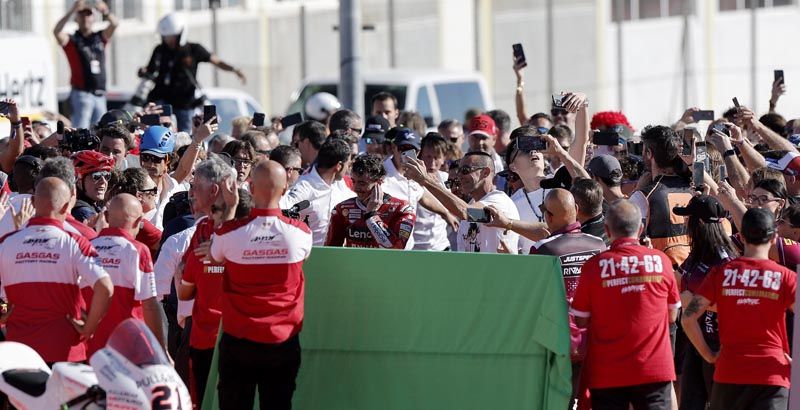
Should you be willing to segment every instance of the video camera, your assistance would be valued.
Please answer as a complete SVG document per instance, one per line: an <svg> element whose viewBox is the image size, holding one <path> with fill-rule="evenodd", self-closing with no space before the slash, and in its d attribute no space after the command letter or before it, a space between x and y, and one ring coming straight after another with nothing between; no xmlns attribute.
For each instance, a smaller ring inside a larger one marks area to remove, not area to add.
<svg viewBox="0 0 800 410"><path fill-rule="evenodd" d="M300 220L300 212L310 206L310 202L308 200L304 200L297 203L288 209L283 209L282 212L285 217Z"/></svg>
<svg viewBox="0 0 800 410"><path fill-rule="evenodd" d="M100 140L93 131L83 128L70 131L65 131L63 138L59 143L59 148L66 151L75 152L86 150L96 150L99 146Z"/></svg>

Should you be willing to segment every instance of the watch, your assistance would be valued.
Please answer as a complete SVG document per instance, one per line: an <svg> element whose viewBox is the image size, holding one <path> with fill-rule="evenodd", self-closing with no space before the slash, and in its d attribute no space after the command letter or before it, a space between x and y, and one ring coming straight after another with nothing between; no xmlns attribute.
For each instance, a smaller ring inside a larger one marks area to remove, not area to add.
<svg viewBox="0 0 800 410"><path fill-rule="evenodd" d="M729 156L733 156L736 155L736 151L733 149L727 149L723 154L723 158L725 158Z"/></svg>

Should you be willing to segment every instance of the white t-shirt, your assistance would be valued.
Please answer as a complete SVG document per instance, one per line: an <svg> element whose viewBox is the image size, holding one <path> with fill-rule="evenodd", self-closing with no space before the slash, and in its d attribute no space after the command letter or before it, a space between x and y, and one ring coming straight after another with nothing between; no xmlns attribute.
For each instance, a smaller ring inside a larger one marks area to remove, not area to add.
<svg viewBox="0 0 800 410"><path fill-rule="evenodd" d="M343 180L335 181L329 186L320 176L315 166L311 171L300 176L296 183L280 200L281 209L287 209L304 200L309 200L310 206L300 212L300 219L306 221L312 232L314 246L324 246L327 234L331 213L334 207L343 201L356 196Z"/></svg>
<svg viewBox="0 0 800 410"><path fill-rule="evenodd" d="M408 202L413 212L417 213L417 209L422 208L418 206L420 200L425 192L424 188L420 186L417 182L410 180L399 173L392 160L393 156L390 156L383 162L386 173L383 184L381 186L383 192L391 196ZM407 241L405 249L415 249L415 238L419 223L419 218L415 224L412 237Z"/></svg>
<svg viewBox="0 0 800 410"><path fill-rule="evenodd" d="M414 225L414 250L425 251L441 251L450 247L450 242L447 238L447 222L438 214L433 212L422 206L417 207L417 221ZM443 186L448 177L447 172L439 171L439 183Z"/></svg>
<svg viewBox="0 0 800 410"><path fill-rule="evenodd" d="M168 175L163 175L166 179L166 186L162 188L160 194L157 199L156 208L145 214L145 217L149 219L159 230L163 231L163 219L165 207L169 202L169 200L173 194L187 190L183 184L179 184L175 179Z"/></svg>
<svg viewBox="0 0 800 410"><path fill-rule="evenodd" d="M519 235L511 231L504 233L506 229L500 228L488 227L484 224L478 223L471 223L463 219L459 225L459 230L457 234L458 251L471 252L496 253L502 240L510 253L514 254L518 253L518 248ZM492 205L507 218L516 220L520 219L518 211L512 200L502 191L494 190L482 198L479 202L485 205ZM474 199L470 204L471 205L475 203Z"/></svg>
<svg viewBox="0 0 800 410"><path fill-rule="evenodd" d="M526 194L526 190L524 188L516 191L511 197L518 211L521 220L527 222L544 222L544 217L539 207L543 202L546 195L549 191L541 188ZM519 245L520 253L524 254L528 254L535 242L520 235L519 240Z"/></svg>

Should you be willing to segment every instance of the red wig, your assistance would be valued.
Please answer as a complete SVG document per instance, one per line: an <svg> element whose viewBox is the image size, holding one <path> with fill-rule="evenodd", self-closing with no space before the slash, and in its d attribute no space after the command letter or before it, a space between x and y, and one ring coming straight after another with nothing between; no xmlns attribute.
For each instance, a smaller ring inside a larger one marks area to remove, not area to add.
<svg viewBox="0 0 800 410"><path fill-rule="evenodd" d="M628 128L632 131L636 130L631 126L626 117L622 112L610 111L605 111L603 112L598 112L593 115L590 126L592 130L599 129L599 127L604 126L608 128L618 125L622 125Z"/></svg>

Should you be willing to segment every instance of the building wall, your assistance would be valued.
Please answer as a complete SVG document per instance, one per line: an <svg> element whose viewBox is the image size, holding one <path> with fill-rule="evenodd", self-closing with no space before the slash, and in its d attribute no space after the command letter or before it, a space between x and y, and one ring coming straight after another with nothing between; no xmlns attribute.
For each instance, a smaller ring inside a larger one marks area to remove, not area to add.
<svg viewBox="0 0 800 410"><path fill-rule="evenodd" d="M529 114L549 109L550 91L585 91L589 96L592 110L619 109L617 67L617 26L611 19L611 0L553 0L553 62L547 60L546 0L394 0L396 68L480 69L486 76L496 106L514 115L515 80L511 66L511 43L522 42L528 59L525 90ZM286 1L245 1L243 6L219 10L219 55L227 62L244 69L249 81L243 86L233 74L219 72L219 86L243 89L259 100L269 113L280 113L287 107L292 92L300 86L304 77L338 72L339 41L334 26L338 25L338 0ZM757 95L751 95L750 68L750 10L718 12L716 0L697 1L689 23L689 105L720 112L729 106L733 96L763 112L767 108L773 68L785 69L789 93L780 100L779 111L792 112L800 111L800 96L792 91L795 78L800 78L800 55L785 45L800 34L797 5L757 10ZM683 18L674 17L627 21L623 25L624 109L637 129L651 122L674 122L684 110L682 70ZM108 53L112 85L130 90L136 86L136 68L145 64L159 39L154 31L159 17L173 9L172 0L141 0L141 18L123 20ZM362 21L375 29L361 33L363 71L390 67L388 0L362 0ZM67 86L69 71L63 54L52 38L51 29L64 12L64 0L31 0L30 29L48 38L60 86ZM189 38L211 49L211 12L207 10L188 12ZM202 85L212 86L212 67L206 64L200 68L198 78ZM301 42L300 5L305 5L305 42ZM553 83L549 85L547 73L552 64Z"/></svg>

